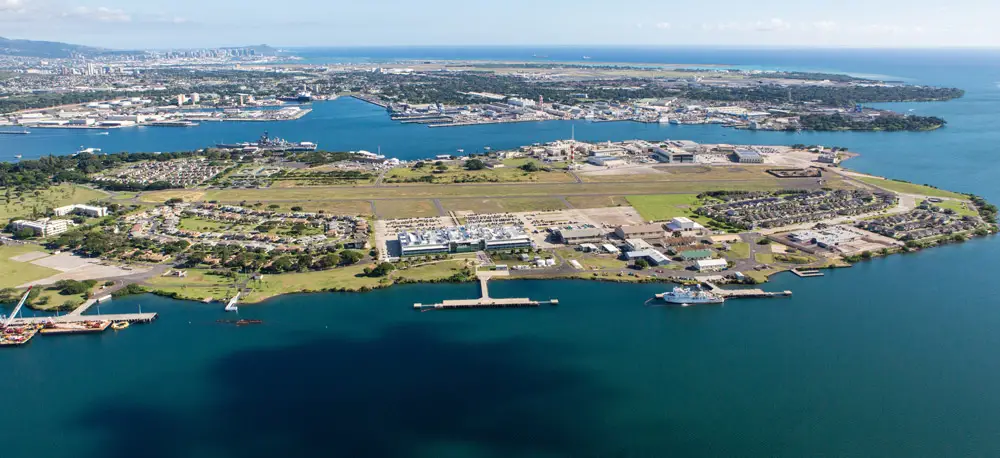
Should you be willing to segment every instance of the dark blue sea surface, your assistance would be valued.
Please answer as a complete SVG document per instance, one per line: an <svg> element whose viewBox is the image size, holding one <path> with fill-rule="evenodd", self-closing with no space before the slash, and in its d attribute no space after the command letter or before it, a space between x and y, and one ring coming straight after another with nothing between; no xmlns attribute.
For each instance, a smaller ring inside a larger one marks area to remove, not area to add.
<svg viewBox="0 0 1000 458"><path fill-rule="evenodd" d="M263 325L239 327L214 322L228 317L219 306L144 296L113 300L100 311L159 311L157 322L97 336L38 337L28 347L0 352L0 392L5 394L0 425L1 457L220 457L329 456L427 457L734 456L775 457L832 456L927 457L996 456L1000 443L1000 365L993 353L1000 343L1000 302L993 287L1000 246L993 237L921 252L865 262L809 280L780 274L765 289L794 291L792 298L737 300L718 307L648 308L643 302L667 285L631 285L576 281L498 281L490 287L492 297L559 298L560 306L535 309L415 313L411 303L475 296L477 285L408 285L368 293L292 295L240 309L240 317L264 319ZM926 133L753 133L708 126L664 126L627 123L577 123L578 139L674 138L734 143L847 145L863 155L847 163L850 168L982 195L1000 202L997 117L1000 112L1000 63L994 51L940 51L613 50L575 48L564 51L608 61L710 63L888 75L920 84L954 85L968 91L963 99L942 103L897 105L893 108L946 117L948 127ZM505 147L568 137L569 123L519 124L438 129L393 124L379 108L346 99L316 106L316 112L299 121L265 126L280 136L351 149L376 149L400 157L421 157L462 148ZM198 143L252 139L265 127L257 124L212 124L193 129L122 130L92 141L113 149L165 151ZM367 54L375 61L397 58L503 58L495 48L453 51L420 49L327 51L326 58ZM0 155L16 144L28 151L102 145L50 137L48 141L0 138ZM503 49L502 53L545 54L557 59L557 50Z"/></svg>

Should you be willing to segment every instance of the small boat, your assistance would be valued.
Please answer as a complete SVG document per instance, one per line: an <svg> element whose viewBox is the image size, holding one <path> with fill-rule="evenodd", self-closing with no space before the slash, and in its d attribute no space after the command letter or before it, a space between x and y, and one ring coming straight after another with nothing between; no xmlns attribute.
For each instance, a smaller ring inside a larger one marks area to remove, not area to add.
<svg viewBox="0 0 1000 458"><path fill-rule="evenodd" d="M238 326L253 325L259 324L263 324L263 321L259 319L240 319L242 320L238 320L234 323Z"/></svg>
<svg viewBox="0 0 1000 458"><path fill-rule="evenodd" d="M241 293L239 291L227 304L224 309L227 312L238 312L238 308L237 303L239 299Z"/></svg>
<svg viewBox="0 0 1000 458"><path fill-rule="evenodd" d="M109 135L109 132L105 131L101 131L103 132L98 132L97 135Z"/></svg>
<svg viewBox="0 0 1000 458"><path fill-rule="evenodd" d="M16 159L20 159L24 156L21 154L16 154L15 157Z"/></svg>
<svg viewBox="0 0 1000 458"><path fill-rule="evenodd" d="M118 330L122 330L129 327L130 323L126 321L117 321L119 322L114 322L111 326L113 330L118 331Z"/></svg>

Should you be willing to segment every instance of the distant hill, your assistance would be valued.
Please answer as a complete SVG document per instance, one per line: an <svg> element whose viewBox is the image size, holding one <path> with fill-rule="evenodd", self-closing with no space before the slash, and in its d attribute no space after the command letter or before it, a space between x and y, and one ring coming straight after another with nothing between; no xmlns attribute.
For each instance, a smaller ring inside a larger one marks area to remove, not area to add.
<svg viewBox="0 0 1000 458"><path fill-rule="evenodd" d="M11 39L0 37L0 55L7 55L33 57L43 57L56 58L69 57L73 54L92 55L100 54L108 51L104 49L58 42Z"/></svg>

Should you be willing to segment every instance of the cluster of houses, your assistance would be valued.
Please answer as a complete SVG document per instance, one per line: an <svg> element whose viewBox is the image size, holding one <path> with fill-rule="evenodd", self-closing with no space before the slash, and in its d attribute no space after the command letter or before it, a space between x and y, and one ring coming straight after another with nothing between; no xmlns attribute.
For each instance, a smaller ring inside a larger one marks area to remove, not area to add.
<svg viewBox="0 0 1000 458"><path fill-rule="evenodd" d="M205 158L193 158L167 161L145 161L131 164L124 168L106 172L94 178L95 181L147 184L165 182L175 187L185 187L199 185L212 178L224 171L226 167L219 165L214 165Z"/></svg>
<svg viewBox="0 0 1000 458"><path fill-rule="evenodd" d="M951 215L927 209L915 209L906 213L888 216L876 219L858 222L857 226L863 229L883 235L905 241L916 240L974 230L983 225L983 221L977 216L965 216Z"/></svg>
<svg viewBox="0 0 1000 458"><path fill-rule="evenodd" d="M151 238L166 242L182 239L197 239L201 242L223 241L243 245L248 248L261 248L269 250L290 245L313 248L339 244L347 248L362 249L367 246L369 229L366 219L349 216L301 212L285 213L250 209L238 206L206 204L182 204L175 206L161 206L151 210L128 216L124 220L131 225L131 236ZM320 229L323 233L297 236L277 234L254 229L246 231L204 232L181 228L182 218L195 218L256 227L263 224L274 224L278 226L293 226L299 224Z"/></svg>
<svg viewBox="0 0 1000 458"><path fill-rule="evenodd" d="M818 191L789 194L753 193L741 194L735 199L717 204L704 206L697 209L697 213L734 226L749 230L760 228L772 228L817 221L844 216L851 216L881 211L895 206L897 202L895 195L887 193L873 193L862 190L837 190L833 191Z"/></svg>

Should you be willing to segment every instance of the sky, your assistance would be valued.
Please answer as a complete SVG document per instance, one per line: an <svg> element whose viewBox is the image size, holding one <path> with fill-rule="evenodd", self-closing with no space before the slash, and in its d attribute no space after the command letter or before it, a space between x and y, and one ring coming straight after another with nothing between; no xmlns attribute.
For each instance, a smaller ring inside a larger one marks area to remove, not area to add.
<svg viewBox="0 0 1000 458"><path fill-rule="evenodd" d="M58 41L118 49L235 46L258 44L286 47L300 46L495 45L693 45L822 47L1000 47L1000 28L993 24L1000 16L999 0L722 0L673 2L665 0L293 0L0 0L0 37Z"/></svg>

